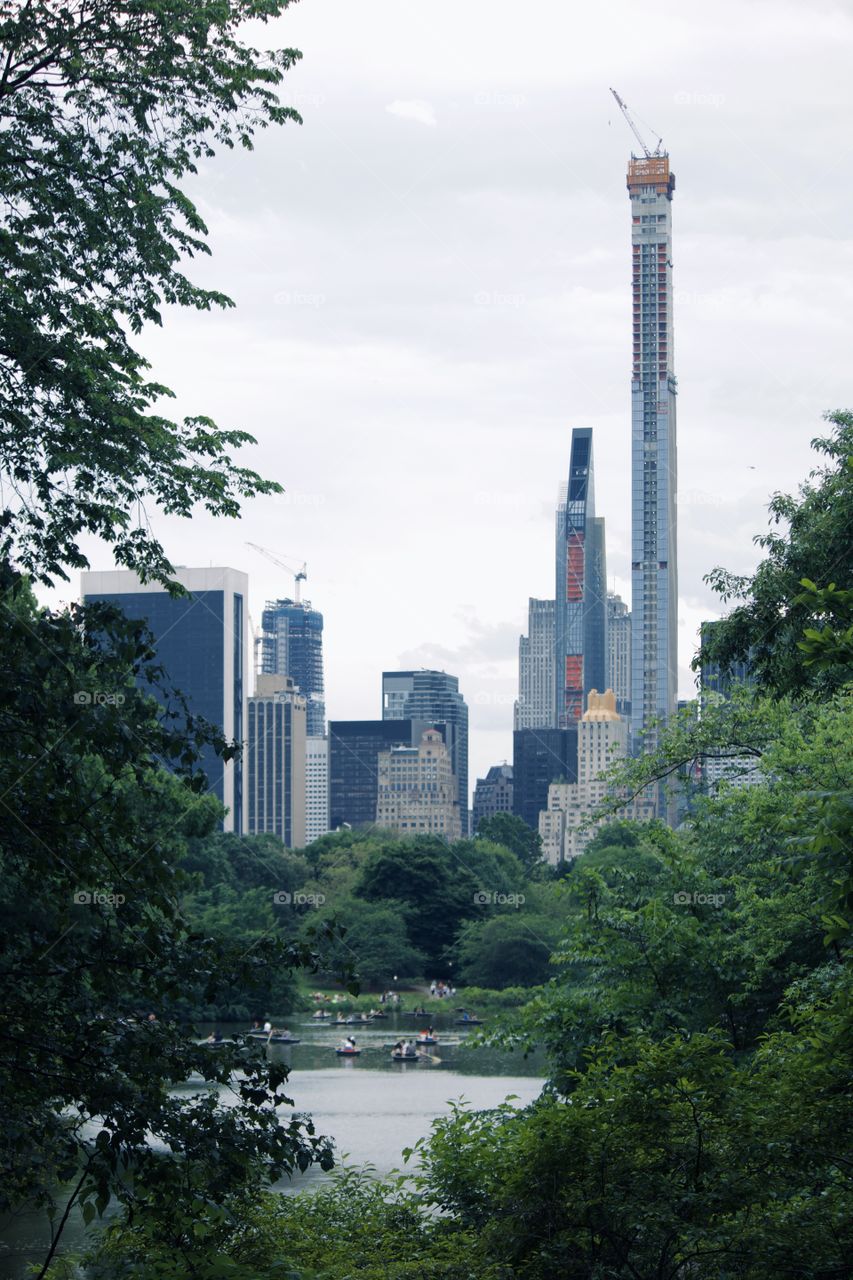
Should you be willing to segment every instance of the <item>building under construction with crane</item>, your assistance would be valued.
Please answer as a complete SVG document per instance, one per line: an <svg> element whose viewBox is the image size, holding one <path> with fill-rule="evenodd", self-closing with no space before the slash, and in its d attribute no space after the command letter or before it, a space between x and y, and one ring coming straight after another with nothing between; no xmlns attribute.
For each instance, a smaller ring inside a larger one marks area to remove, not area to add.
<svg viewBox="0 0 853 1280"><path fill-rule="evenodd" d="M267 601L262 613L260 634L255 637L255 659L256 675L279 675L289 677L300 694L305 698L307 715L306 732L308 738L321 738L326 734L323 655L323 615L301 597L302 583L307 580L307 564L303 563L299 569L265 548L253 543L248 545L294 577L294 596Z"/></svg>
<svg viewBox="0 0 853 1280"><path fill-rule="evenodd" d="M632 738L634 753L654 750L658 739L657 727L675 712L677 695L676 390L673 349L672 206L675 178L660 138L653 151L647 146L618 93L611 91L640 145L643 154L630 156L627 172L631 219L633 342L631 384L632 426Z"/></svg>
<svg viewBox="0 0 853 1280"><path fill-rule="evenodd" d="M306 728L308 737L322 737L325 732L325 712L323 666L323 615L307 601L285 598L267 602L263 611L259 650L260 674L276 674L289 676L306 701L307 721Z"/></svg>

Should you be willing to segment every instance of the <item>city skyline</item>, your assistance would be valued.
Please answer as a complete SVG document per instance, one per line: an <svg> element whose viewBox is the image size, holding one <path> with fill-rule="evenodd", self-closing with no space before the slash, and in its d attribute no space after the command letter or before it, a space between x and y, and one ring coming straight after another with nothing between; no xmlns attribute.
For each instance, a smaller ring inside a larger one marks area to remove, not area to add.
<svg viewBox="0 0 853 1280"><path fill-rule="evenodd" d="M618 5L609 18L529 7L530 48L515 49L495 7L436 5L434 26L406 10L420 38L406 39L395 6L379 3L364 15L331 0L324 13L300 4L262 38L302 46L306 58L286 80L282 97L299 105L306 124L260 137L253 157L223 155L201 171L193 188L211 230L212 260L193 262L191 274L235 297L236 311L198 316L164 311L164 329L142 335L157 378L176 388L176 412L203 412L258 435L245 461L282 481L289 493L246 504L242 523L148 516L176 563L230 563L250 572L250 611L257 624L264 601L289 594L291 581L234 548L248 538L311 564L311 595L326 619L326 705L335 719L373 716L376 671L422 665L456 673L471 709L471 776L510 757L518 634L524 630L528 598L551 596L553 476L563 472L572 423L589 423L597 432L597 507L608 526L608 585L630 602L628 396L630 290L624 173L633 140L607 92L612 83L664 139L679 174L675 323L680 384L680 696L695 691L689 661L699 624L718 610L701 576L717 563L744 572L758 559L750 538L765 529L768 494L793 489L811 464L808 440L822 431L821 412L846 400L846 184L827 94L841 109L850 89L842 72L853 38L850 18L788 6L749 56L730 47L731 22L754 29L758 18L736 5L693 18L699 33L687 43L676 7L654 3L642 14ZM379 644L369 648L350 628L369 583L395 585L395 606ZM648 20L661 32L660 59L644 67L633 53ZM780 57L793 69L786 93L766 112ZM434 58L439 32L452 20L457 44L449 61ZM100 546L87 545L94 569L111 564ZM76 584L59 588L52 599L74 599ZM344 208L352 234L340 233Z"/></svg>

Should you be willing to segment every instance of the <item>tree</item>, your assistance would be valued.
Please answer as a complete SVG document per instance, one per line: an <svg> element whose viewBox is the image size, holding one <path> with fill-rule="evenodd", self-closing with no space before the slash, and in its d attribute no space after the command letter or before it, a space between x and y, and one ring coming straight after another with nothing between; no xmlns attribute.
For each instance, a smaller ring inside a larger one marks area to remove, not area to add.
<svg viewBox="0 0 853 1280"><path fill-rule="evenodd" d="M203 1236L228 1194L317 1159L328 1165L331 1151L301 1120L282 1124L277 1113L286 1073L247 1046L210 1051L174 1013L185 1000L197 1007L218 1001L223 990L239 987L249 1001L273 969L288 971L312 961L309 950L269 932L248 949L241 940L194 932L179 907L188 877L177 870L189 838L205 837L222 812L192 768L201 746L215 734L172 724L162 704L149 694L160 679L146 630L103 604L56 614L36 608L25 586L5 570L0 595L0 772L5 782L0 804L0 926L3 931L0 1083L4 1119L0 1129L0 1210L31 1203L56 1210L58 1187L72 1183L60 1230L73 1206L80 1206L87 1221L114 1199L160 1231L186 1275L203 1275ZM195 1076L202 1083L190 1094L172 1091ZM234 1106L219 1102L219 1086L233 1089Z"/></svg>
<svg viewBox="0 0 853 1280"><path fill-rule="evenodd" d="M537 986L547 981L554 973L549 960L557 942L558 931L553 922L545 916L522 912L498 915L488 920L468 923L461 932L458 949L461 966L460 980L463 984L491 989L503 989L510 986Z"/></svg>
<svg viewBox="0 0 853 1280"><path fill-rule="evenodd" d="M87 563L79 538L92 532L112 543L116 560L146 576L169 582L172 565L139 511L147 502L187 517L198 502L214 515L236 516L240 498L279 489L228 457L252 438L242 430L222 430L204 415L171 422L157 406L170 392L150 377L147 363L130 342L145 324L160 324L164 304L208 309L232 304L222 293L192 284L181 261L208 251L205 223L180 184L217 145L250 147L256 129L301 118L276 95L284 74L301 55L292 48L262 55L242 42L238 29L249 20L267 22L286 10L291 0L29 0L0 6L0 465L5 497L0 517L0 551L45 583Z"/></svg>
<svg viewBox="0 0 853 1280"><path fill-rule="evenodd" d="M390 899L402 904L410 944L425 956L427 964L440 970L451 953L458 929L463 920L480 913L477 896L480 887L474 875L454 857L451 847L438 837L418 836L408 840L390 841L381 845L365 864L355 891L357 896L373 903Z"/></svg>
<svg viewBox="0 0 853 1280"><path fill-rule="evenodd" d="M850 1111L845 1105L845 1035L849 1035L848 976L837 972L834 993L826 992L821 1010L807 999L802 1028L822 1040L818 1049L806 1045L786 1028L767 1041L754 1064L739 1065L715 1034L632 1036L626 1061L605 1036L568 1099L545 1095L524 1112L505 1107L479 1114L460 1107L435 1122L432 1139L417 1145L424 1165L420 1185L426 1201L459 1229L476 1237L485 1259L501 1274L522 1275L534 1280L634 1277L759 1280L771 1275L791 1280L824 1280L845 1275L852 1242L847 1147Z"/></svg>
<svg viewBox="0 0 853 1280"><path fill-rule="evenodd" d="M542 837L518 816L507 813L497 813L491 816L482 818L478 827L477 835L503 846L513 852L523 865L529 869L542 860Z"/></svg>
<svg viewBox="0 0 853 1280"><path fill-rule="evenodd" d="M348 965L354 970L356 978L373 985L388 986L395 977L411 979L423 976L425 957L410 944L401 905L393 902L370 902L352 898L338 904L332 919L341 924L341 934L334 945L325 949L322 956L323 967L339 973Z"/></svg>
<svg viewBox="0 0 853 1280"><path fill-rule="evenodd" d="M739 577L717 567L707 579L725 604L741 601L707 636L694 666L709 660L719 662L724 671L737 661L747 661L760 687L769 692L798 696L813 690L827 694L850 679L850 650L840 653L832 664L804 663L800 645L809 635L830 627L850 628L849 601L843 593L853 587L853 544L849 535L853 524L853 413L839 411L826 415L833 428L831 435L813 440L812 447L826 459L826 464L813 472L797 496L775 494L769 508L774 528L754 540L767 554L751 577ZM831 584L838 594L828 591Z"/></svg>

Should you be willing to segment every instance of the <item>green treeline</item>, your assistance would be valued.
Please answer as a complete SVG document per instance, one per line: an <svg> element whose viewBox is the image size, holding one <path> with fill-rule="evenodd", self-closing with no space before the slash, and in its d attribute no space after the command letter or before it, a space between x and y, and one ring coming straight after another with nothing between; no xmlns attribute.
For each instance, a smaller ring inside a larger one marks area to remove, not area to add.
<svg viewBox="0 0 853 1280"><path fill-rule="evenodd" d="M436 837L399 838L390 833L345 831L324 837L299 853L286 852L275 837L244 837L215 833L191 839L179 867L192 878L181 905L193 927L249 949L257 939L271 935L317 947L320 977L332 983L350 978L372 989L389 987L396 976L402 984L452 978L456 984L494 989L542 984L555 972L549 960L559 938L565 912L563 896L546 867L523 862L511 849L489 838L490 822L479 837L450 845ZM282 1012L305 1003L292 974L271 975L267 988L255 994L264 1010ZM195 1017L249 1017L256 1012L236 989L215 1006L185 1009ZM538 854L538 838L518 819L501 814L500 832Z"/></svg>

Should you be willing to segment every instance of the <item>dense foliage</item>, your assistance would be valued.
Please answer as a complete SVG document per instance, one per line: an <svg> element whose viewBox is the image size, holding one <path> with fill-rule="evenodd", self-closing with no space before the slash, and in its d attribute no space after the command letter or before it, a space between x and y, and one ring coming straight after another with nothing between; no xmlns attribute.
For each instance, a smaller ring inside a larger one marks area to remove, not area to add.
<svg viewBox="0 0 853 1280"><path fill-rule="evenodd" d="M177 695L158 702L149 692L162 681L144 629L101 605L56 614L37 608L22 580L6 571L0 594L0 775L3 779L0 831L0 925L3 935L0 1052L0 1209L80 1204L88 1217L117 1199L133 1214L145 1213L180 1257L225 1196L317 1158L329 1162L328 1148L304 1123L282 1123L278 1112L286 1073L246 1048L207 1049L177 1015L183 1007L215 1004L236 988L247 1002L266 988L271 970L289 972L311 961L310 951L269 931L250 947L220 931L194 931L179 902L190 881L178 868L190 844L208 834L221 813L193 766L197 747L217 736L180 714ZM196 1091L177 1095L174 1086L193 1080ZM220 1097L219 1085L233 1090L230 1106Z"/></svg>
<svg viewBox="0 0 853 1280"><path fill-rule="evenodd" d="M283 75L300 55L292 49L262 55L244 44L237 30L250 19L265 22L282 13L291 0L30 0L0 5L0 466L5 488L0 520L0 551L46 582L86 563L79 535L91 531L112 542L117 562L167 580L172 566L145 519L144 504L187 516L198 502L215 515L236 515L240 497L279 488L233 462L229 453L252 439L243 430L223 430L204 415L173 422L159 408L168 390L156 381L130 339L146 324L159 324L166 304L204 309L232 304L222 293L194 285L185 273L185 261L207 250L205 224L181 184L218 145L250 147L256 129L300 117L277 97Z"/></svg>
<svg viewBox="0 0 853 1280"><path fill-rule="evenodd" d="M853 412L835 412L827 415L832 433L813 441L813 446L823 457L824 465L813 472L797 496L776 493L770 503L771 529L754 540L767 553L754 574L744 578L717 567L707 578L725 605L735 604L722 624L715 627L696 663L709 659L719 662L724 670L737 661L748 660L764 689L797 696L812 690L826 693L849 682L852 651L849 647L831 663L818 666L803 661L802 645L808 634L839 626L847 630L851 624L850 597L843 594L853 580ZM806 579L814 590L803 589Z"/></svg>
<svg viewBox="0 0 853 1280"><path fill-rule="evenodd" d="M257 128L298 116L278 100L278 86L296 51L260 54L243 43L238 27L280 15L290 0L28 0L0 5L0 661L0 920L3 936L0 1030L0 1210L46 1205L55 1215L54 1248L69 1213L82 1209L86 1222L118 1200L127 1219L145 1217L184 1276L196 1272L195 1246L219 1219L229 1193L259 1188L279 1173L331 1155L307 1123L280 1120L285 1072L244 1048L203 1048L181 1013L240 997L249 1004L312 957L305 945L272 928L247 944L223 929L195 929L181 903L201 888L179 865L222 817L197 767L198 748L207 741L226 759L237 749L188 713L179 695L149 696L164 680L144 631L101 606L55 613L37 607L19 570L44 583L86 564L81 539L94 533L112 545L117 562L168 583L172 566L148 524L154 508L187 516L199 502L215 515L237 515L241 496L277 489L229 456L251 438L200 416L173 423L159 409L168 391L154 380L131 340L145 324L160 323L162 307L230 305L224 295L195 286L185 274L186 260L206 249L204 223L180 184L217 145L249 145Z"/></svg>

